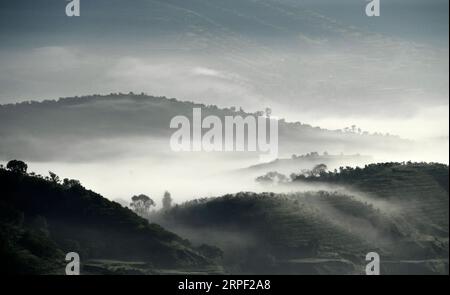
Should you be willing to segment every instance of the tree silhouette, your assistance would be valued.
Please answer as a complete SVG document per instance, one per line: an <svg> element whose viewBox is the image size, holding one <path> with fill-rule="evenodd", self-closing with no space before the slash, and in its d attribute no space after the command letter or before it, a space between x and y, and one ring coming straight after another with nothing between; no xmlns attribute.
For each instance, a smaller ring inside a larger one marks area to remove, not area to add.
<svg viewBox="0 0 450 295"><path fill-rule="evenodd" d="M81 187L81 185L80 181L74 179L70 179L66 178L63 181L63 186L67 187L68 188L77 187Z"/></svg>
<svg viewBox="0 0 450 295"><path fill-rule="evenodd" d="M12 160L7 163L7 169L13 172L14 172L22 174L26 174L28 166L27 165L25 162L18 160Z"/></svg>
<svg viewBox="0 0 450 295"><path fill-rule="evenodd" d="M170 209L172 205L172 200L171 195L167 190L164 194L162 201L163 210L168 210Z"/></svg>
<svg viewBox="0 0 450 295"><path fill-rule="evenodd" d="M315 166L311 171L311 175L314 176L319 176L327 171L327 166L324 164L319 164Z"/></svg>
<svg viewBox="0 0 450 295"><path fill-rule="evenodd" d="M280 173L275 171L271 171L264 175L256 178L256 182L263 184L274 184L287 183L289 180L290 179L286 176Z"/></svg>
<svg viewBox="0 0 450 295"><path fill-rule="evenodd" d="M155 206L155 202L149 197L143 194L141 194L136 196L136 195L131 198L132 200L132 204L131 202L130 206L136 213L137 214L144 217L148 216L150 211L151 206Z"/></svg>
<svg viewBox="0 0 450 295"><path fill-rule="evenodd" d="M59 175L58 177L55 173L54 173L50 171L49 170L49 174L52 182L57 183L61 182L60 181Z"/></svg>

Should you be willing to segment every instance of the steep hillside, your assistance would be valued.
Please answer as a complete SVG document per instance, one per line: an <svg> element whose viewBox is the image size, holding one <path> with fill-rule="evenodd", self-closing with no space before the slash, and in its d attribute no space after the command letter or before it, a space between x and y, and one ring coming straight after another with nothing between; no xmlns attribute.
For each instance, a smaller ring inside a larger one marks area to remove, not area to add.
<svg viewBox="0 0 450 295"><path fill-rule="evenodd" d="M197 250L187 241L155 224L150 224L130 210L122 207L83 187L75 181L67 181L63 184L38 177L0 169L0 187L1 191L0 206L0 232L1 238L0 253L2 264L7 266L2 268L6 273L64 273L65 254L69 252L79 252L84 273L122 273L127 271L125 267L112 269L107 266L92 265L89 261L93 259L108 261L137 261L144 264L132 271L139 273L159 273L163 269L196 269L207 268L214 269L214 263L202 253L202 249L210 249L205 245Z"/></svg>

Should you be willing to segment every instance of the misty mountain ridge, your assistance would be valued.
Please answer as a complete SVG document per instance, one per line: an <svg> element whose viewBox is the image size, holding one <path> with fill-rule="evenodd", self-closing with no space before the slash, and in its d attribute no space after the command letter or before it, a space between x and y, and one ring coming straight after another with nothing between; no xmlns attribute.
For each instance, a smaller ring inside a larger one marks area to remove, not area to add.
<svg viewBox="0 0 450 295"><path fill-rule="evenodd" d="M258 164L236 171L239 172L251 172L259 175L273 171L287 175L294 173L298 173L302 170L307 169L311 170L314 166L322 164L326 166L328 170L336 169L342 166L350 166L355 167L359 166L361 167L367 164L375 162L372 156L356 154L352 155L346 155L342 154L336 155L332 155L325 152L321 154L313 152L303 155L293 155L289 158L282 158L276 159L270 162Z"/></svg>
<svg viewBox="0 0 450 295"><path fill-rule="evenodd" d="M224 116L256 116L261 113L249 113L237 108L220 108L216 106L146 95L122 94L111 94L80 97L62 98L56 101L45 100L41 102L31 101L0 106L0 134L2 138L0 145L0 158L6 159L19 158L31 161L88 161L99 157L106 159L131 152L135 143L150 139L150 144L155 146L149 152L167 152L169 139L174 130L169 128L171 119L180 114L192 119L192 108L201 108L203 118L212 114L223 119ZM398 153L412 143L396 136L366 133L354 127L343 130L328 130L298 122L289 122L279 119L279 156L290 156L295 153L305 153L317 150L335 153L369 153L373 152Z"/></svg>

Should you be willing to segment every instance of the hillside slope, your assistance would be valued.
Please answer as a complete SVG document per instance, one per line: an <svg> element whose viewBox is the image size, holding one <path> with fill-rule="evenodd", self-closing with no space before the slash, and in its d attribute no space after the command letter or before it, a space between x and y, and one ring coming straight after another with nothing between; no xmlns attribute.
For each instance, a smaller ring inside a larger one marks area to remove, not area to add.
<svg viewBox="0 0 450 295"><path fill-rule="evenodd" d="M197 249L187 241L155 224L150 224L130 210L122 207L83 187L78 183L61 184L37 177L0 169L0 187L1 191L0 206L0 225L1 229L0 258L7 267L1 268L8 273L64 273L65 254L69 252L78 252L81 257L81 263L84 273L126 273L127 269L123 267L113 270L86 262L91 259L143 262L139 269L134 269L134 273L159 273L161 269L187 269L214 268L214 263ZM202 249L209 249L206 245Z"/></svg>
<svg viewBox="0 0 450 295"><path fill-rule="evenodd" d="M449 216L449 173L448 166L443 164L409 163L388 163L367 165L364 169L348 167L341 168L339 172L332 172L324 173L318 177L306 178L300 175L294 180L300 182L304 181L336 184L345 186L350 189L363 192L368 196L383 201L400 210L401 217L416 225L415 233L418 229L448 238Z"/></svg>
<svg viewBox="0 0 450 295"><path fill-rule="evenodd" d="M225 267L236 273L340 274L364 274L366 254L373 251L379 253L382 261L381 268L383 274L448 274L448 166L437 164L387 164L369 165L358 173L366 174L363 180L355 176L345 176L348 182L360 183L358 187L343 186L341 190L334 192L319 191L302 193L280 194L268 193L264 194L242 193L210 199L195 200L176 207L161 215L161 223L176 232L185 234L193 240L200 239L208 243L215 243L225 251ZM324 177L306 180L310 182L335 183ZM347 170L343 169L341 173L335 174L336 178L343 177Z"/></svg>

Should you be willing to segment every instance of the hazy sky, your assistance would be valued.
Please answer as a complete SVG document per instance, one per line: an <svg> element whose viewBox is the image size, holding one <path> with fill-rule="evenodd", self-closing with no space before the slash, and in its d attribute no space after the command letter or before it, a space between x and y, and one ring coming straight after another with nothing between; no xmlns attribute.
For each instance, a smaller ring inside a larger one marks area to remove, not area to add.
<svg viewBox="0 0 450 295"><path fill-rule="evenodd" d="M370 18L364 15L365 0L138 0L134 1L104 0L81 0L81 16L76 18L65 17L65 0L17 0L0 2L0 103L46 99L85 94L134 91L227 106L241 106L251 111L271 106L278 116L335 129L357 124L365 130L389 132L411 138L448 137L448 61L448 0L381 0L381 17Z"/></svg>

